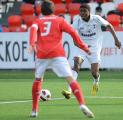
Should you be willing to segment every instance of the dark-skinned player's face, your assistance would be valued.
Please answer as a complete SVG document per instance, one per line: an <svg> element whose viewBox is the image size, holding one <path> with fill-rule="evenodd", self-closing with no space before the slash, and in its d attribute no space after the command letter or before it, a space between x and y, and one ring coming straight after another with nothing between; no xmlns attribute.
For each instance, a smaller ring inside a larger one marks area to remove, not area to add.
<svg viewBox="0 0 123 120"><path fill-rule="evenodd" d="M82 18L83 19L87 19L90 15L90 11L88 9L84 8L80 8L80 15Z"/></svg>

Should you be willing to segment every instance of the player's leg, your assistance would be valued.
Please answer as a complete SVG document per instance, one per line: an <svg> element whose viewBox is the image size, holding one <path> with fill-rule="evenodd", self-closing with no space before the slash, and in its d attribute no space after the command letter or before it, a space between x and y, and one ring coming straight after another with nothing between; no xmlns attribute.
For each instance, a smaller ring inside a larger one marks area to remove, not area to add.
<svg viewBox="0 0 123 120"><path fill-rule="evenodd" d="M36 59L36 63L35 74L35 79L32 86L32 112L31 117L36 117L38 115L39 107L39 103L40 93L42 86L43 79L43 75L48 65L48 62L45 60Z"/></svg>
<svg viewBox="0 0 123 120"><path fill-rule="evenodd" d="M81 64L82 64L84 60L80 57L74 57L74 66L72 70L72 72L74 80L77 80L78 74L80 70L81 66ZM62 93L65 97L65 98L69 99L71 95L71 91L72 93L70 86L68 86L68 90L63 90Z"/></svg>
<svg viewBox="0 0 123 120"><path fill-rule="evenodd" d="M77 80L78 74L81 68L81 66L84 61L81 57L74 57L74 67L72 69L73 78L76 80Z"/></svg>
<svg viewBox="0 0 123 120"><path fill-rule="evenodd" d="M95 50L92 46L93 53L92 51L92 54L87 56L88 60L90 61L91 67L91 71L93 78L93 84L92 91L92 95L96 95L97 91L98 93L99 83L100 76L99 72L100 60L101 62L100 55L100 51L101 49L100 48L96 49Z"/></svg>
<svg viewBox="0 0 123 120"><path fill-rule="evenodd" d="M80 86L76 80L74 80L74 77L73 79L71 68L66 58L58 58L57 60L57 57L53 63L52 61L53 65L52 67L54 71L59 77L64 77L71 88L72 92L76 98L80 106L80 108L82 111L86 116L92 118L90 117L94 117L93 113L89 110L85 104L85 102L83 94Z"/></svg>
<svg viewBox="0 0 123 120"><path fill-rule="evenodd" d="M35 78L35 79L32 86L32 112L31 117L36 117L38 115L39 107L39 103L40 93L42 86L43 78Z"/></svg>
<svg viewBox="0 0 123 120"><path fill-rule="evenodd" d="M95 63L91 64L91 71L93 78L93 84L92 91L92 95L96 95L97 91L98 93L99 85L100 76L99 71L99 63Z"/></svg>
<svg viewBox="0 0 123 120"><path fill-rule="evenodd" d="M76 80L74 80L72 76L68 76L67 78L66 76L66 81L67 81L72 91L72 92L76 98L80 106L81 111L88 117L91 118L95 117L94 116L94 114L90 111L92 110L88 110L90 109L85 105L85 100L80 86Z"/></svg>

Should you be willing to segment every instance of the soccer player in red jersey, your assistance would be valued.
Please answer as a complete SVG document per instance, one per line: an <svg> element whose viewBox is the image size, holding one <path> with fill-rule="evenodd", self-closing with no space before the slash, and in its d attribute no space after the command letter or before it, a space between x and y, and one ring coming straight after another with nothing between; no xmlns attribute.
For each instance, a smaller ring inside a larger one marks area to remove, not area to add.
<svg viewBox="0 0 123 120"><path fill-rule="evenodd" d="M64 19L64 18L56 16L52 13L54 13L54 6L53 2L49 1L44 1L41 5L43 17L37 19L32 25L30 29L30 44L29 51L30 53L34 51L36 52L36 62L35 67L36 65L35 74L35 78L34 82L32 86L32 112L31 116L34 117L35 117L38 115L39 103L40 92L42 87L43 77L44 73L48 67L49 66L51 66L52 70L60 77L64 77L70 86L72 90L72 91L76 98L80 106L81 111L88 117L93 119L94 115L88 108L85 104L85 102L84 97L82 93L81 88L78 83L78 82L73 79L72 72L69 64L65 55L65 52L63 48L62 41L62 33L65 32L69 33L72 37L74 41L75 44L81 49L82 49L89 54L91 54L89 49L85 43L81 41L81 40L78 34Z"/></svg>

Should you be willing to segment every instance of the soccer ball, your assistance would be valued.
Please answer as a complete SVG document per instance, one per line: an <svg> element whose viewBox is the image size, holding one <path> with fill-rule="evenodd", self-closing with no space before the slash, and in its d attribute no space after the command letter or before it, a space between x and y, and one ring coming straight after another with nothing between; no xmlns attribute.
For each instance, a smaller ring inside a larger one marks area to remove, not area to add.
<svg viewBox="0 0 123 120"><path fill-rule="evenodd" d="M46 89L42 89L40 93L40 100L45 101L47 101L51 99L51 95L50 91Z"/></svg>

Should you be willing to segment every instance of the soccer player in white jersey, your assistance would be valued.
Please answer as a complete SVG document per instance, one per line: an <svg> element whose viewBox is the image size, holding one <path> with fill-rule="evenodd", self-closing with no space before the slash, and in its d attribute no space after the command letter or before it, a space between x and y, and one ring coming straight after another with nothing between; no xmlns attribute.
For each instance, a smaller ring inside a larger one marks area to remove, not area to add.
<svg viewBox="0 0 123 120"><path fill-rule="evenodd" d="M96 94L98 90L99 81L100 77L99 70L100 58L100 54L102 46L103 34L101 28L102 26L108 29L111 33L114 39L114 41L113 41L118 48L120 49L121 45L121 43L118 39L116 35L113 27L109 22L105 20L101 17L97 15L94 15L90 14L90 9L89 5L85 4L82 4L80 7L80 13L78 17L73 21L73 27L76 29L80 36L88 46L90 49L92 54L91 55L87 55L84 51L79 54L80 49L76 47L76 54L74 58L74 64L73 73L74 79L78 80L77 79L78 73L80 69L83 62L84 62L85 58L87 58L91 65L91 71L93 78L93 82L92 95L96 95ZM69 99L71 94L71 92L70 87L68 91L65 91L65 89L62 93L65 97Z"/></svg>

